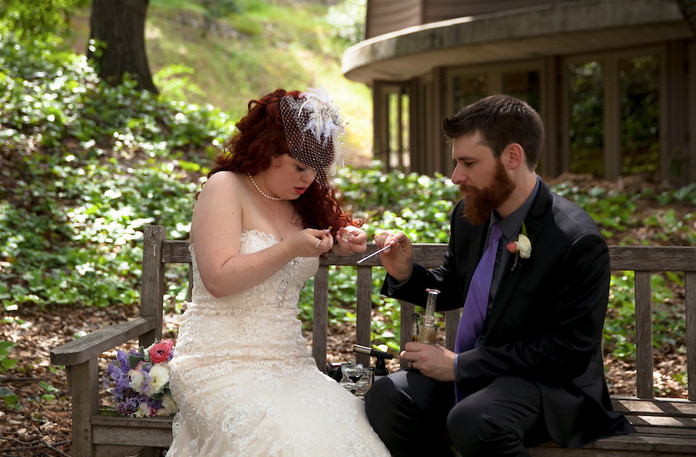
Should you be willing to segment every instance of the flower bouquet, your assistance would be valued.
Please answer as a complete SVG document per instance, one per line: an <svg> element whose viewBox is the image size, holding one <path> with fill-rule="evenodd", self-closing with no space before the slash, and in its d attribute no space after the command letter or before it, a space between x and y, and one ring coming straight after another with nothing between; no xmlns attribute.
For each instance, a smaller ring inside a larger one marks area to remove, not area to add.
<svg viewBox="0 0 696 457"><path fill-rule="evenodd" d="M137 350L124 351L118 350L116 359L109 364L106 373L102 378L105 387L114 397L114 408L117 415L137 417L147 417L172 415L177 413L178 409L169 389L169 372L168 363L172 358L174 350L174 343L169 340L162 340L145 349L141 347Z"/></svg>

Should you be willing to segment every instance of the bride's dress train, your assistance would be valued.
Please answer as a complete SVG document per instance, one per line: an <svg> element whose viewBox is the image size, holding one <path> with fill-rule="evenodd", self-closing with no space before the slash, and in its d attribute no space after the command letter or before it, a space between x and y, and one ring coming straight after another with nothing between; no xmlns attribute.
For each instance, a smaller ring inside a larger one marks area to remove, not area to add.
<svg viewBox="0 0 696 457"><path fill-rule="evenodd" d="M184 315L176 345L175 356L170 363L171 374L170 385L180 411L174 419L174 440L167 457L297 456L338 457L390 456L366 419L363 402L318 370L302 335L297 306L301 287L318 269L318 258L296 258L265 281L238 294L216 299L203 286L198 272L194 254L191 248L193 271L193 297ZM256 230L242 232L240 255L257 252L278 242L273 236Z"/></svg>

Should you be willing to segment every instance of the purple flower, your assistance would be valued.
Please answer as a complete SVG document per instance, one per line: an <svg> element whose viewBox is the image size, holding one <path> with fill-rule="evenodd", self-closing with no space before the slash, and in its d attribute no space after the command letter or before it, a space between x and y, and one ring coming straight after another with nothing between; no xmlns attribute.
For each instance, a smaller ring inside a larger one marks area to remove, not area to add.
<svg viewBox="0 0 696 457"><path fill-rule="evenodd" d="M117 359L119 363L121 372L122 371L126 371L127 372L130 368L130 367L128 359L128 355L125 351L119 350L117 352Z"/></svg>
<svg viewBox="0 0 696 457"><path fill-rule="evenodd" d="M161 399L155 399L151 397L147 397L146 400L145 400L149 407L153 408L154 410L158 410L162 407L162 403Z"/></svg>
<svg viewBox="0 0 696 457"><path fill-rule="evenodd" d="M151 368L152 367L148 367L147 371L144 369L141 371L144 379L141 388L143 392L148 392L150 387L150 385L153 381L152 377L149 373L149 368Z"/></svg>

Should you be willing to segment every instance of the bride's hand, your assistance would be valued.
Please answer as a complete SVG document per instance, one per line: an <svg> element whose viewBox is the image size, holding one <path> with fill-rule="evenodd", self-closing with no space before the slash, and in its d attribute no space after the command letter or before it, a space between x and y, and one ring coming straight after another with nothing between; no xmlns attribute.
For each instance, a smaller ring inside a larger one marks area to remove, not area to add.
<svg viewBox="0 0 696 457"><path fill-rule="evenodd" d="M333 239L330 233L329 229L320 230L316 229L304 229L292 236L287 240L291 247L295 257L315 257L331 250L334 246Z"/></svg>
<svg viewBox="0 0 696 457"><path fill-rule="evenodd" d="M336 244L334 247L334 251L340 255L350 255L354 253L364 253L366 250L367 234L360 228L352 226L346 226L339 229L336 236Z"/></svg>

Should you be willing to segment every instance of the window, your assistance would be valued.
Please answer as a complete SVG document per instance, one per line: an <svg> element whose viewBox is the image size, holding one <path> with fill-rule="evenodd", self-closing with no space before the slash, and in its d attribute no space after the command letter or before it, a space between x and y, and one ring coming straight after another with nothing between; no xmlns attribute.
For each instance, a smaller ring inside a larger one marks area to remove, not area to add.
<svg viewBox="0 0 696 457"><path fill-rule="evenodd" d="M648 179L658 180L660 171L660 85L662 58L660 51L648 49L642 52L605 54L597 56L579 57L567 62L569 121L568 129L569 141L569 171L573 173L586 174L613 180L623 176L639 174Z"/></svg>
<svg viewBox="0 0 696 457"><path fill-rule="evenodd" d="M448 117L463 107L491 94L503 93L517 97L527 102L541 114L541 85L542 63L538 61L490 66L463 67L451 68L448 72Z"/></svg>

